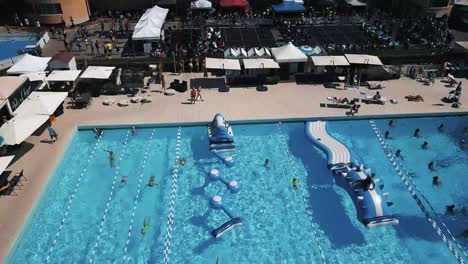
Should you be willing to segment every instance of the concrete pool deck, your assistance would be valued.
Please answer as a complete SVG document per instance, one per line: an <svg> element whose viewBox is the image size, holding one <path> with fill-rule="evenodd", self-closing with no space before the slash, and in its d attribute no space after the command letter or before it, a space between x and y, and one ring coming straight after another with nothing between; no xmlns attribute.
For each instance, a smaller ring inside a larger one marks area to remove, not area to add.
<svg viewBox="0 0 468 264"><path fill-rule="evenodd" d="M106 96L94 99L92 105L87 109L65 109L65 113L57 118L57 122L54 126L61 138L54 144L46 143L49 139L46 129L41 135L29 137L24 145L24 155L6 169L14 174L23 169L27 178L20 190L16 190L17 196L0 196L0 259L4 260L34 206L65 149L77 126L82 125L91 126L129 124L140 124L209 122L216 112L223 113L228 121L243 120L256 120L329 117L344 117L348 110L340 109L321 108L319 103L327 103L327 97L350 98L362 98L358 90L354 92L346 90L326 89L321 85L297 85L293 82L270 86L269 92L258 92L253 88L231 88L230 93L220 93L215 89L205 89L202 94L204 101L188 105L189 92L166 97L158 91L148 91L144 96L149 96L153 102L145 104L131 104L126 107L106 106L102 104ZM437 79L434 85L426 86L413 80L403 78L399 80L380 82L385 88L379 92L386 98L398 100L398 104L372 105L363 104L356 117L378 115L440 113L468 113L467 104L457 109L451 108L450 104L443 104L440 99L448 95L448 92L455 89L446 87L444 83ZM171 82L174 77L180 79L200 78L201 74L185 74L181 76L174 76L167 74L167 83ZM421 103L406 102L404 95L423 95L425 101ZM130 99L123 95L110 97L117 102L122 99ZM361 91L373 96L375 92L361 87ZM460 102L468 102L468 96L466 92ZM154 86L150 90L158 90L160 86ZM64 106L69 106L68 99Z"/></svg>

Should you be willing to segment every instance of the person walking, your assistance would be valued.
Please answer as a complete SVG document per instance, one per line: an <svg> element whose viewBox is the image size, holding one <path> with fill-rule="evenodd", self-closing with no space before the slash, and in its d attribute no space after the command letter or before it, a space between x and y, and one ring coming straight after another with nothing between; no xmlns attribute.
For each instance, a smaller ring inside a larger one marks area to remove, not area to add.
<svg viewBox="0 0 468 264"><path fill-rule="evenodd" d="M94 56L95 54L95 46L94 45L90 45L91 51L91 55Z"/></svg>
<svg viewBox="0 0 468 264"><path fill-rule="evenodd" d="M105 25L104 20L105 19L101 18L100 19L101 33L103 33L105 28Z"/></svg>
<svg viewBox="0 0 468 264"><path fill-rule="evenodd" d="M191 94L190 92L191 98L190 97L191 104L195 104L196 96L197 96L197 92L193 86L191 89Z"/></svg>
<svg viewBox="0 0 468 264"><path fill-rule="evenodd" d="M96 55L99 55L99 42L97 39L94 44L96 51Z"/></svg>
<svg viewBox="0 0 468 264"><path fill-rule="evenodd" d="M196 100L197 102L199 97L202 102L204 101L201 94L201 88L202 90L201 84L197 89L197 95L195 100Z"/></svg>
<svg viewBox="0 0 468 264"><path fill-rule="evenodd" d="M58 139L58 135L55 130L50 123L48 126L48 131L50 138L51 138L50 143L54 143Z"/></svg>
<svg viewBox="0 0 468 264"><path fill-rule="evenodd" d="M72 16L70 16L69 21L70 19L70 23L72 28L75 27L74 20Z"/></svg>
<svg viewBox="0 0 468 264"><path fill-rule="evenodd" d="M165 93L166 91L166 84L164 75L161 75L161 82L162 92Z"/></svg>

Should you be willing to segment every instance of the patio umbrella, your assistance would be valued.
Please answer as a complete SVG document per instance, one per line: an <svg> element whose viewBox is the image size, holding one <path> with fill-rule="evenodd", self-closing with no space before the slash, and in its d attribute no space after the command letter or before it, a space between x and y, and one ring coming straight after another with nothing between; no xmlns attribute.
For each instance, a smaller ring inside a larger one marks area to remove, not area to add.
<svg viewBox="0 0 468 264"><path fill-rule="evenodd" d="M299 48L304 54L309 55L313 55L314 53L314 49L311 47L307 45L302 45L304 46L300 46Z"/></svg>
<svg viewBox="0 0 468 264"><path fill-rule="evenodd" d="M14 111L14 114L18 116L43 115L52 115L56 110L63 102L68 95L68 92L33 92L28 98L24 100L22 104Z"/></svg>
<svg viewBox="0 0 468 264"><path fill-rule="evenodd" d="M0 128L0 134L4 139L4 144L10 145L14 145L22 143L25 140L35 131L41 126L49 119L49 115L31 115L29 116L17 116L5 123Z"/></svg>

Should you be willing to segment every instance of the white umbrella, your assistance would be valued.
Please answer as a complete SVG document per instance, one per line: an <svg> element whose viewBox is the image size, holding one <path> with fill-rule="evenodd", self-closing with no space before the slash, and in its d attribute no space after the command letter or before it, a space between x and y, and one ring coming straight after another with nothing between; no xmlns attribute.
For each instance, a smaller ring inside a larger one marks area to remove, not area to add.
<svg viewBox="0 0 468 264"><path fill-rule="evenodd" d="M13 113L18 116L43 115L52 115L56 110L63 102L68 95L68 92L33 92L27 99L23 101L21 105Z"/></svg>
<svg viewBox="0 0 468 264"><path fill-rule="evenodd" d="M14 157L14 155L10 156L8 156L0 157L0 174L3 173L13 159Z"/></svg>
<svg viewBox="0 0 468 264"><path fill-rule="evenodd" d="M4 139L4 145L14 145L22 143L26 139L49 119L49 115L31 115L29 116L17 116L5 123L0 128L0 134Z"/></svg>

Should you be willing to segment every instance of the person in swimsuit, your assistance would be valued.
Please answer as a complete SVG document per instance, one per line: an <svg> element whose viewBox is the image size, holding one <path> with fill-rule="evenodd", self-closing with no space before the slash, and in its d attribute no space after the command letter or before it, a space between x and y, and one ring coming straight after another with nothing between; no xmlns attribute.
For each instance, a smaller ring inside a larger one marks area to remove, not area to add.
<svg viewBox="0 0 468 264"><path fill-rule="evenodd" d="M143 236L148 232L150 228L150 223L149 225L150 220L149 217L145 217L143 226L141 230L142 237Z"/></svg>
<svg viewBox="0 0 468 264"><path fill-rule="evenodd" d="M115 167L115 159L114 154L112 150L104 150L109 153L109 157L110 167L113 168Z"/></svg>
<svg viewBox="0 0 468 264"><path fill-rule="evenodd" d="M151 176L149 181L148 184L149 187L153 187L158 185L155 181L155 177L153 176Z"/></svg>
<svg viewBox="0 0 468 264"><path fill-rule="evenodd" d="M298 189L299 180L297 178L293 178L292 182L293 188L295 191Z"/></svg>

